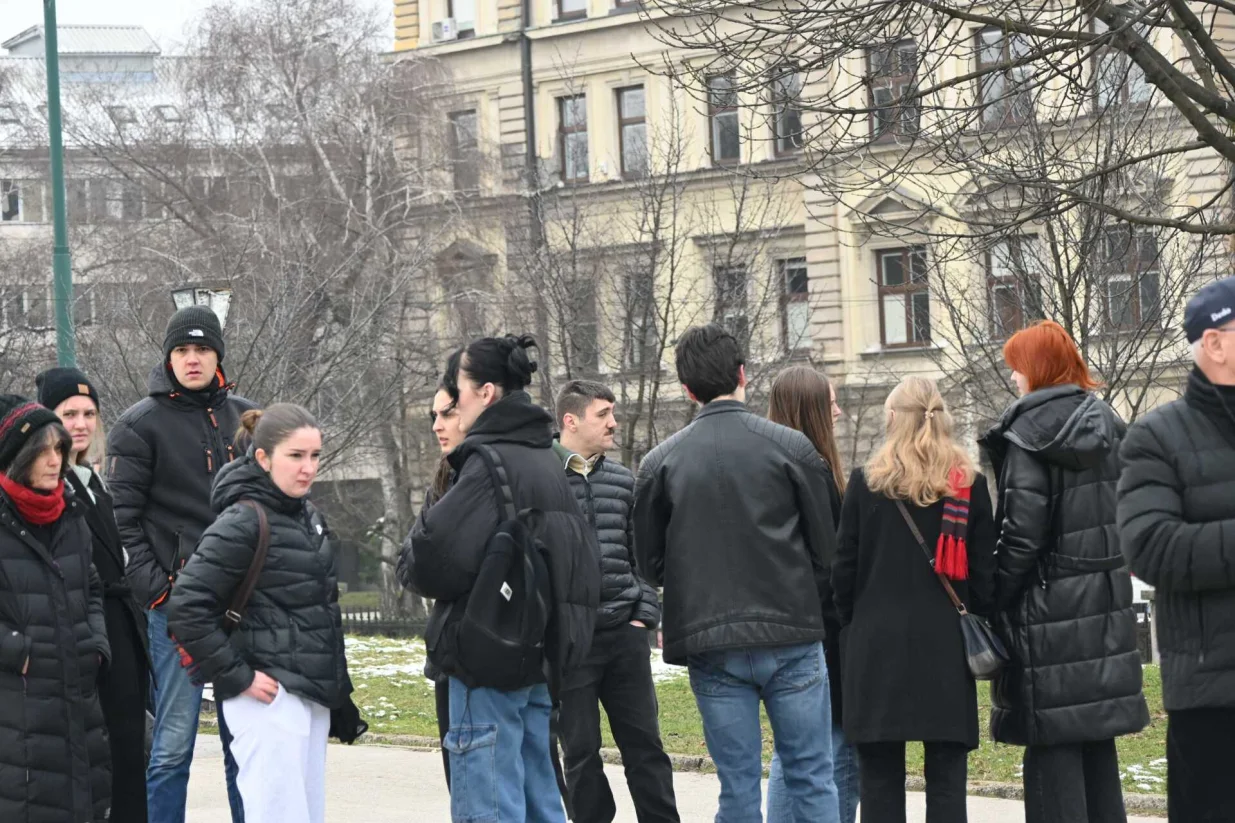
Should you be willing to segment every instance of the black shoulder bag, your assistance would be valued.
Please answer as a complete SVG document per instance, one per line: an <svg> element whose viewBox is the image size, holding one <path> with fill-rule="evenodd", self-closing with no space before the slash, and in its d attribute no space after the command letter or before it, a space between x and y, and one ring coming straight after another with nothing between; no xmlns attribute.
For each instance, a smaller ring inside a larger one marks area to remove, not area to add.
<svg viewBox="0 0 1235 823"><path fill-rule="evenodd" d="M945 575L935 570L935 559L903 501L897 500L896 505L915 538L960 617L960 625L968 666L974 680L991 680L1007 665L1009 657L1005 647L986 620L969 612Z"/></svg>

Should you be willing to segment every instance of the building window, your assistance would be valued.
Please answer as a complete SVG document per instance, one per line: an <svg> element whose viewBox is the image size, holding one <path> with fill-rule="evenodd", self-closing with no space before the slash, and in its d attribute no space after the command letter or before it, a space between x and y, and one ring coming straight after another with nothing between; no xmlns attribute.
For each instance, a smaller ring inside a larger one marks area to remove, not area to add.
<svg viewBox="0 0 1235 823"><path fill-rule="evenodd" d="M920 346L930 342L930 309L927 276L927 260L925 248L921 246L904 248L877 252L878 282L882 344L886 347Z"/></svg>
<svg viewBox="0 0 1235 823"><path fill-rule="evenodd" d="M95 296L93 288L76 282L73 286L74 296L73 305L74 323L77 328L93 325L96 320Z"/></svg>
<svg viewBox="0 0 1235 823"><path fill-rule="evenodd" d="M175 123L182 122L183 118L179 109L173 105L160 105L154 107L154 111L159 120L166 123Z"/></svg>
<svg viewBox="0 0 1235 823"><path fill-rule="evenodd" d="M740 161L740 146L738 98L734 73L728 73L708 77L708 92L710 135L712 159L715 164L730 164Z"/></svg>
<svg viewBox="0 0 1235 823"><path fill-rule="evenodd" d="M457 39L467 39L475 36L475 16L476 5L475 0L447 0L447 17L455 19Z"/></svg>
<svg viewBox="0 0 1235 823"><path fill-rule="evenodd" d="M5 179L0 181L0 222L42 223L46 221L44 194L46 189L41 181L26 181Z"/></svg>
<svg viewBox="0 0 1235 823"><path fill-rule="evenodd" d="M794 66L782 66L775 70L772 78L773 122L776 154L781 155L791 154L801 149L803 145L801 99L803 87L801 75Z"/></svg>
<svg viewBox="0 0 1235 823"><path fill-rule="evenodd" d="M132 108L128 106L110 106L106 108L107 114L115 126L120 127L131 124L136 123L136 117Z"/></svg>
<svg viewBox="0 0 1235 823"><path fill-rule="evenodd" d="M54 321L53 304L50 294L50 287L42 285L27 285L22 289L20 313L23 320L19 325L25 328L33 330L42 330L50 328Z"/></svg>
<svg viewBox="0 0 1235 823"><path fill-rule="evenodd" d="M1108 321L1113 329L1127 329L1161 324L1160 259L1157 237L1149 232L1135 231L1128 224L1106 228L1103 232L1101 253L1104 267Z"/></svg>
<svg viewBox="0 0 1235 823"><path fill-rule="evenodd" d="M572 371L578 374L593 375L597 373L599 368L599 342L595 279L586 276L578 279L572 292L573 308L569 332L572 360Z"/></svg>
<svg viewBox="0 0 1235 823"><path fill-rule="evenodd" d="M743 264L733 264L713 267L715 301L714 319L727 329L739 342L745 348L748 341L749 328L748 309L748 278L747 267Z"/></svg>
<svg viewBox="0 0 1235 823"><path fill-rule="evenodd" d="M919 104L915 96L916 88L917 55L916 44L913 40L906 40L890 45L871 49L868 54L871 89L871 136L875 139L917 134L919 125Z"/></svg>
<svg viewBox="0 0 1235 823"><path fill-rule="evenodd" d="M1039 242L1036 236L1028 235L1001 240L993 244L986 254L990 336L995 340L1005 339L1043 316L1041 301L1041 283L1044 276L1042 262L1039 257Z"/></svg>
<svg viewBox="0 0 1235 823"><path fill-rule="evenodd" d="M1025 59L1029 55L1030 45L1024 37L1018 34L1006 34L998 28L987 28L978 32L978 70L983 73L978 80L980 93L981 121L983 126L996 127L1008 123L1022 122L1032 115L1031 65L1025 64L1010 67L1006 64Z"/></svg>
<svg viewBox="0 0 1235 823"><path fill-rule="evenodd" d="M798 350L811 348L809 297L809 282L806 258L792 258L778 261L777 266L782 289L782 337L785 351L790 353Z"/></svg>
<svg viewBox="0 0 1235 823"><path fill-rule="evenodd" d="M0 125L18 125L21 121L16 106L12 104L0 104Z"/></svg>
<svg viewBox="0 0 1235 823"><path fill-rule="evenodd" d="M1104 109L1112 105L1127 104L1141 104L1149 102L1153 90L1147 81L1143 69L1131 60L1126 53L1112 47L1106 47L1097 51L1095 58L1095 88L1097 105ZM1110 29L1102 20L1094 18L1095 34L1106 34ZM1143 38L1148 38L1151 32L1147 26L1138 25L1135 30Z"/></svg>
<svg viewBox="0 0 1235 823"><path fill-rule="evenodd" d="M449 142L450 160L452 164L454 187L456 191L470 194L479 192L478 120L476 110L469 110L449 114Z"/></svg>
<svg viewBox="0 0 1235 823"><path fill-rule="evenodd" d="M572 20L586 18L588 13L588 9L587 0L556 0L556 7L557 15L556 20L561 21Z"/></svg>
<svg viewBox="0 0 1235 823"><path fill-rule="evenodd" d="M625 178L642 178L648 174L648 151L647 146L645 93L643 85L616 90L619 122L619 135L622 173Z"/></svg>
<svg viewBox="0 0 1235 823"><path fill-rule="evenodd" d="M559 153L561 157L561 172L563 181L570 183L587 182L589 175L588 140L586 106L586 95L558 98L559 114Z"/></svg>

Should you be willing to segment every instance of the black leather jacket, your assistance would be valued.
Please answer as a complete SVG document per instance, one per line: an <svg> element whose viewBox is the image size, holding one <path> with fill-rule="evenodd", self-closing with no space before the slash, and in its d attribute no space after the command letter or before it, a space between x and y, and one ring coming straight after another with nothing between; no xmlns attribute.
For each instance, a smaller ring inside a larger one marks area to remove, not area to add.
<svg viewBox="0 0 1235 823"><path fill-rule="evenodd" d="M638 568L653 585L664 585L663 626L666 662L683 664L688 655L719 649L788 645L819 641L825 636L820 604L825 595L827 571L835 552L836 536L829 498L828 468L806 435L755 415L738 401L714 401L703 408L692 423L654 449L641 464L636 489L635 528Z"/></svg>

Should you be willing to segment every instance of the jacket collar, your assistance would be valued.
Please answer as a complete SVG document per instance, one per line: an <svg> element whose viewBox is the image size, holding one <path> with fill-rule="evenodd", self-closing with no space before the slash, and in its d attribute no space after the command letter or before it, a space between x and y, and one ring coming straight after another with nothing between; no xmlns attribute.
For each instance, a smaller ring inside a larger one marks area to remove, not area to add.
<svg viewBox="0 0 1235 823"><path fill-rule="evenodd" d="M1212 383L1197 366L1190 374L1185 394L1185 402L1190 406L1202 412L1228 431L1235 425L1235 386L1218 386Z"/></svg>
<svg viewBox="0 0 1235 823"><path fill-rule="evenodd" d="M732 412L739 412L748 411L748 407L744 402L736 400L715 400L703 406L697 413L695 419L699 419L711 415Z"/></svg>

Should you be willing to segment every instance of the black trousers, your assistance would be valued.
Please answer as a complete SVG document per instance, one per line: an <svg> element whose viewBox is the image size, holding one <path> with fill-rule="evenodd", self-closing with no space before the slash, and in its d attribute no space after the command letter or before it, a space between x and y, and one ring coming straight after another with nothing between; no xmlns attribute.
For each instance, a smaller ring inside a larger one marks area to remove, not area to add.
<svg viewBox="0 0 1235 823"><path fill-rule="evenodd" d="M112 803L111 820L129 823L145 823L147 818L146 773L146 713L150 676L144 643L127 616L122 613L118 619L109 613L108 626L112 659L99 681L99 699L109 737L112 766Z"/></svg>
<svg viewBox="0 0 1235 823"><path fill-rule="evenodd" d="M575 823L611 823L616 815L616 805L601 762L600 705L604 708L623 762L626 778L639 823L678 823L671 763L662 746L658 723L658 706L651 673L648 631L639 627L628 625L596 633L587 663L565 676L560 720L565 764L565 775Z"/></svg>
<svg viewBox="0 0 1235 823"><path fill-rule="evenodd" d="M860 814L862 823L906 823L906 817L906 746L905 742L881 742L877 743L858 744L860 779ZM926 823L967 823L967 767L968 747L959 743L925 742Z"/></svg>
<svg viewBox="0 0 1235 823"><path fill-rule="evenodd" d="M1211 708L1168 712L1167 754L1168 764L1168 811L1170 823L1228 823L1235 820L1235 792L1230 785L1235 774L1235 708Z"/></svg>
<svg viewBox="0 0 1235 823"><path fill-rule="evenodd" d="M439 733L439 743L444 744L444 739L449 729L449 680L442 678L435 681L435 705L437 722ZM449 793L451 784L449 753L442 744L441 751L446 782Z"/></svg>
<svg viewBox="0 0 1235 823"><path fill-rule="evenodd" d="M1031 746L1026 748L1023 761L1026 823L1126 823L1127 817L1124 805L1116 745L1113 740L1049 746Z"/></svg>

